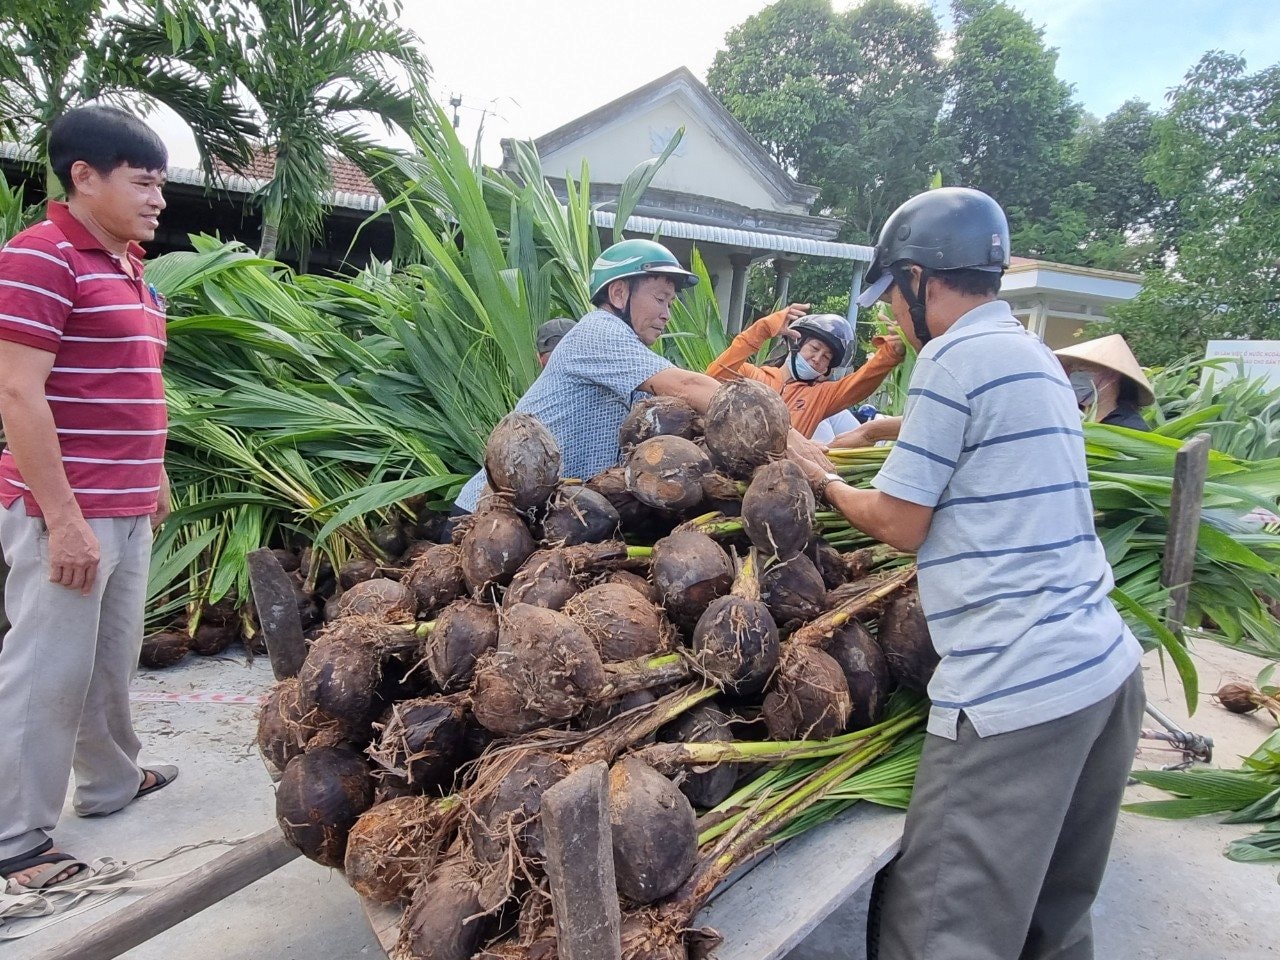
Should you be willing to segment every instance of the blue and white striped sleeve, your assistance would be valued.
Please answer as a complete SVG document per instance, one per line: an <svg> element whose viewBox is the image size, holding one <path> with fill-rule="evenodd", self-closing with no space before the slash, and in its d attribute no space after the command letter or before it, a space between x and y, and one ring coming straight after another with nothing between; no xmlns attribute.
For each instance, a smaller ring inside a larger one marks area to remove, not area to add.
<svg viewBox="0 0 1280 960"><path fill-rule="evenodd" d="M949 372L930 359L919 361L912 377L903 423L898 440L872 484L876 489L903 500L931 508L937 505L950 482L962 450L971 413L965 391Z"/></svg>

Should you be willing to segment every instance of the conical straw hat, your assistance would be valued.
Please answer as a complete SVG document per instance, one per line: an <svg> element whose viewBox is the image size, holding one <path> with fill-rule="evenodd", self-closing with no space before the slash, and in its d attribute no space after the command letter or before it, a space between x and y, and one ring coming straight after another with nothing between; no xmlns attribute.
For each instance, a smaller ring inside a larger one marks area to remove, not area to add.
<svg viewBox="0 0 1280 960"><path fill-rule="evenodd" d="M1140 407L1154 403L1154 393L1139 364L1122 336L1115 334L1056 350L1055 355L1063 359L1078 359L1114 371L1131 380L1137 388Z"/></svg>

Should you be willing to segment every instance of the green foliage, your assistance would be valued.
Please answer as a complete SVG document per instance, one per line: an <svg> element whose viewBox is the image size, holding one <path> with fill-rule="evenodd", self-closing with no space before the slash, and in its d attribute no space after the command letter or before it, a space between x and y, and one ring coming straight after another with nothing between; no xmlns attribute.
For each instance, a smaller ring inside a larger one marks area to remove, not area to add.
<svg viewBox="0 0 1280 960"><path fill-rule="evenodd" d="M704 372L716 358L728 348L731 339L725 332L716 297L703 259L695 246L690 269L700 277L699 283L685 291L672 306L670 321L661 339L664 354L673 362L689 370Z"/></svg>
<svg viewBox="0 0 1280 960"><path fill-rule="evenodd" d="M1123 808L1130 812L1167 819L1181 819L1230 811L1222 823L1261 823L1265 826L1257 833L1231 843L1224 852L1228 858L1243 862L1280 862L1280 730L1270 736L1237 770L1135 771L1132 776L1140 782L1174 795L1178 799L1132 803Z"/></svg>
<svg viewBox="0 0 1280 960"><path fill-rule="evenodd" d="M891 0L869 0L843 13L833 13L829 0L780 0L731 30L708 75L708 86L753 135L802 180L822 188L818 209L832 211L846 221L853 241L867 242L893 207L926 186L929 173L940 160L933 127L943 98L944 80L937 53L941 35L935 18L929 9Z"/></svg>
<svg viewBox="0 0 1280 960"><path fill-rule="evenodd" d="M231 71L235 92L252 104L261 120L257 146L275 156L274 174L257 197L263 208L262 256L272 257L278 247L305 253L319 235L332 183L327 157L336 154L347 158L378 183L385 164L373 159L377 145L361 127L361 121L374 120L389 130L410 131L416 120L429 72L414 35L396 24L401 7L378 0L216 0L212 4L193 0L147 0L184 56L211 67L223 64Z"/></svg>
<svg viewBox="0 0 1280 960"><path fill-rule="evenodd" d="M176 500L175 513L155 551L158 563L208 534L209 546L184 574L192 591L214 602L232 588L245 597L244 553L265 543L283 543L286 529L314 535L351 492L392 479L415 479L420 494L458 481L431 447L424 427L438 416L416 389L402 382L396 397L382 392L382 376L399 373L401 349L369 334L371 317L389 308L367 291L345 281L296 276L274 263L256 258L239 247L196 236L196 252L167 254L148 265L148 277L171 301L166 379L170 413L170 442L167 460ZM329 547L341 556L354 549L376 556L363 518L340 527L341 543Z"/></svg>
<svg viewBox="0 0 1280 960"><path fill-rule="evenodd" d="M1209 516L1236 518L1257 507L1274 510L1280 482L1280 459L1244 460L1213 449L1209 458L1203 505L1206 519L1201 523L1185 621L1195 631L1265 657L1280 658L1280 624L1264 599L1280 597L1280 537L1263 531L1226 535L1208 521ZM1165 604L1160 572L1167 535L1175 455L1185 439L1200 430L1200 417L1190 414L1160 427L1161 432L1145 433L1093 423L1085 425L1093 504L1099 513L1096 524L1120 588L1134 604L1129 613L1160 610ZM1130 617L1130 624L1149 647L1158 641L1169 649L1148 623ZM1188 667L1172 649L1175 666L1182 672Z"/></svg>
<svg viewBox="0 0 1280 960"><path fill-rule="evenodd" d="M1148 173L1166 200L1177 205L1181 227L1168 268L1148 273L1138 298L1115 307L1099 331L1123 333L1140 359L1147 364L1167 364L1189 354L1201 354L1208 339L1280 339L1280 300L1276 295L1280 272L1280 65L1249 75L1242 59L1213 51L1202 58L1171 97L1168 112L1154 122L1156 146L1148 161Z"/></svg>
<svg viewBox="0 0 1280 960"><path fill-rule="evenodd" d="M36 205L25 204L24 190L21 185L11 187L2 172L0 172L0 242L6 241L28 226L36 222L41 217L41 209Z"/></svg>
<svg viewBox="0 0 1280 960"><path fill-rule="evenodd" d="M1079 119L1079 109L1071 100L1071 88L1054 76L1057 52L1044 46L1042 30L1033 26L1022 14L998 0L953 0L956 29L954 56L950 64L952 108L941 124L942 135L952 141L956 152L954 182L981 189L997 198L1008 212L1015 251L1029 250L1018 235L1030 225L1051 218L1055 188L1064 181L1067 148Z"/></svg>
<svg viewBox="0 0 1280 960"><path fill-rule="evenodd" d="M1280 387L1271 387L1265 380L1249 380L1228 360L1187 358L1169 366L1151 371L1149 377L1157 402L1146 411L1158 433L1181 437L1204 431L1210 435L1213 449L1246 460L1280 459Z"/></svg>
<svg viewBox="0 0 1280 960"><path fill-rule="evenodd" d="M726 49L717 53L707 77L709 88L781 165L804 175L812 148L809 141L816 127L837 122L842 112L840 99L822 79L831 76L846 79L861 66L851 42L833 27L833 17L828 0L780 0L731 30L726 37Z"/></svg>
<svg viewBox="0 0 1280 960"><path fill-rule="evenodd" d="M1094 186L1095 195L1088 211L1100 228L1121 231L1138 224L1151 222L1161 202L1160 193L1144 174L1143 164L1154 143L1153 126L1155 117L1146 102L1129 99L1099 124L1082 124L1076 138L1074 161L1078 178Z"/></svg>
<svg viewBox="0 0 1280 960"><path fill-rule="evenodd" d="M567 181L570 202L562 206L546 181L531 144L515 144L519 177L473 166L444 113L433 106L413 131L420 153L379 155L407 186L390 206L405 236L403 268L375 265L344 279L301 275L234 245L193 237L196 252L169 254L148 265L148 278L170 299L170 345L166 369L171 428L168 460L177 508L156 548L152 617L160 620L228 593L246 596L244 556L259 545L281 545L298 535L341 560L354 551L382 560L369 528L399 514L411 521L424 502L446 508L460 483L480 466L486 437L540 372L533 343L535 327L550 315L580 316L590 309L586 277L600 245L586 199L588 183ZM708 282L684 315L704 333L720 325ZM633 208L643 177L620 200Z"/></svg>
<svg viewBox="0 0 1280 960"><path fill-rule="evenodd" d="M35 147L41 160L46 160L48 126L66 110L100 98L140 112L161 103L170 107L193 129L205 168L214 156L233 164L246 158L254 125L233 94L228 62L190 55L169 31L169 10L161 0L150 3L134 0L112 5L103 0L73 0L52 4L29 0L7 0L0 12L0 131L7 129Z"/></svg>

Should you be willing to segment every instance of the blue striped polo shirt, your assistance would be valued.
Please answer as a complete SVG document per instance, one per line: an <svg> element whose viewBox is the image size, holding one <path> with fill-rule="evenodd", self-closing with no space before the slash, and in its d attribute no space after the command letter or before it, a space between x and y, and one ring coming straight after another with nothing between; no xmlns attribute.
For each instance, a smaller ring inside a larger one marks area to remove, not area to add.
<svg viewBox="0 0 1280 960"><path fill-rule="evenodd" d="M1140 648L1109 599L1114 579L1094 527L1080 416L1069 384L1052 352L1014 318L1006 302L995 300L971 310L921 351L911 379L900 437L873 483L883 493L934 509L929 531L917 554L921 602L941 661L929 686L930 732L953 740L962 711L981 737L1011 731L1062 717L1100 701L1118 689L1139 663Z"/></svg>

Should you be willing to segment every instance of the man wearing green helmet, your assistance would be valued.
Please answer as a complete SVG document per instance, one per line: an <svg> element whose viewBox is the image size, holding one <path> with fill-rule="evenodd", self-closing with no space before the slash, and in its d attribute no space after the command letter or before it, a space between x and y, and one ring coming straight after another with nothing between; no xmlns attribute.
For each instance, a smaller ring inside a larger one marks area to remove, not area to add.
<svg viewBox="0 0 1280 960"><path fill-rule="evenodd" d="M877 882L867 939L872 959L969 958L973 960L1090 960L1094 956L1090 909L1100 886L1139 731L1144 700L1139 645L1109 599L1114 577L1097 534L1076 397L1057 359L997 297L1010 246L1007 220L996 201L978 190L942 187L913 197L891 214L881 232L862 305L884 298L901 329L919 350L897 442L868 490L852 488L819 465L798 461L814 485L854 526L895 547L916 552L920 603L939 662L927 686L932 710L898 860Z"/></svg>
<svg viewBox="0 0 1280 960"><path fill-rule="evenodd" d="M700 413L704 413L719 383L708 375L679 368L651 349L668 325L671 306L681 291L698 283L698 277L683 268L670 250L650 239L628 239L610 246L593 263L590 280L591 299L596 308L568 329L549 357L543 372L514 408L533 415L547 427L561 448L563 476L587 480L619 461L619 429L633 402L644 394L670 396L685 400ZM454 507L454 517L475 511L484 489L486 475L481 470L462 488ZM792 441L813 456L822 457L817 448L793 431Z"/></svg>

